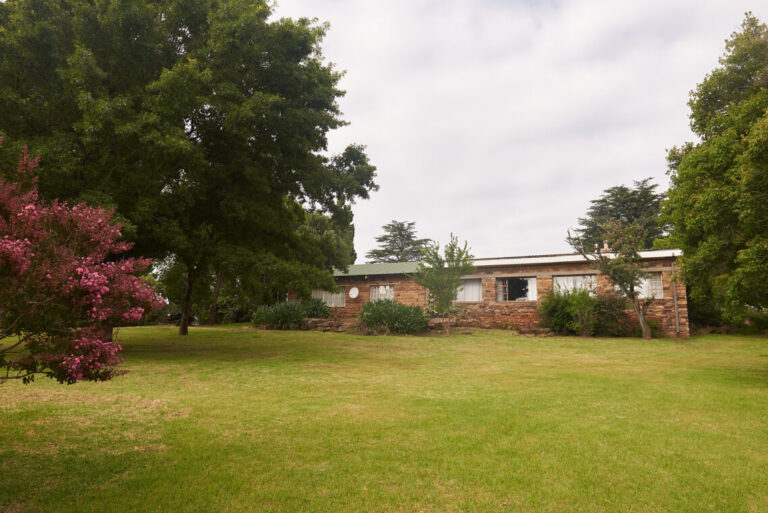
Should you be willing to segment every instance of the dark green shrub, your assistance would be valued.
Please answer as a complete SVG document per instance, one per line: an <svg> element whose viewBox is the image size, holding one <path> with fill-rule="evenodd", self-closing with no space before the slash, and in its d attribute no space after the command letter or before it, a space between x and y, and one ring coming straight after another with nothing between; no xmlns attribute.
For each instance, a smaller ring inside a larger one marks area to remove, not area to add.
<svg viewBox="0 0 768 513"><path fill-rule="evenodd" d="M301 328L302 322L305 316L301 302L292 301L288 301L266 306L260 306L254 313L252 317L252 323L257 326L263 326L269 329L279 329L284 330Z"/></svg>
<svg viewBox="0 0 768 513"><path fill-rule="evenodd" d="M570 332L582 336L589 336L594 335L597 324L597 299L591 295L588 290L579 290L567 293L568 299L568 303L567 310L571 317L570 326Z"/></svg>
<svg viewBox="0 0 768 513"><path fill-rule="evenodd" d="M595 307L596 299L590 296L588 291L567 291L557 292L551 291L546 294L539 307L537 313L542 320L540 324L557 334L566 335L584 334L588 335L592 334L596 320Z"/></svg>
<svg viewBox="0 0 768 513"><path fill-rule="evenodd" d="M420 307L416 306L408 306L397 303L393 300L381 300L367 303L363 307L359 316L362 326L377 333L404 334L410 334L420 332L426 328L427 322Z"/></svg>
<svg viewBox="0 0 768 513"><path fill-rule="evenodd" d="M627 310L629 302L619 294L613 291L603 292L593 296L586 289L578 291L550 292L545 295L537 312L542 320L540 324L557 334L589 336L593 335L606 336L628 336L634 334L635 328Z"/></svg>
<svg viewBox="0 0 768 513"><path fill-rule="evenodd" d="M301 302L302 307L304 311L304 316L308 318L331 318L331 310L321 299L310 298L312 299L306 299Z"/></svg>
<svg viewBox="0 0 768 513"><path fill-rule="evenodd" d="M614 291L599 293L596 298L596 320L595 335L615 337L631 335L634 331L634 322L628 313L629 301L618 293Z"/></svg>

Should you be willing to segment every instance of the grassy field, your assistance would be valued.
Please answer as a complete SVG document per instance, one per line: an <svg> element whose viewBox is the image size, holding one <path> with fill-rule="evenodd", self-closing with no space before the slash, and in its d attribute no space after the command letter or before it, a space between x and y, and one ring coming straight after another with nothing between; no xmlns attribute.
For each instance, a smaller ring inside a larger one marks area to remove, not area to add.
<svg viewBox="0 0 768 513"><path fill-rule="evenodd" d="M272 333L236 326L212 329L194 328L188 338L176 337L173 327L123 329L127 374L108 383L64 386L42 378L32 384L9 383L0 387L0 512L453 512L643 512L768 512L768 339L755 337L707 336L684 341L623 339L523 338L505 332L481 331L448 337L374 337L308 332Z"/></svg>

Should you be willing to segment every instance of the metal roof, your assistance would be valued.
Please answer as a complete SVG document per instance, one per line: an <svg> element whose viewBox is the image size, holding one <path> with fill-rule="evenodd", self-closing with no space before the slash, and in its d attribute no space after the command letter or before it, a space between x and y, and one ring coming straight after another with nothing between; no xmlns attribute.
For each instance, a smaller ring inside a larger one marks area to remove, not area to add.
<svg viewBox="0 0 768 513"><path fill-rule="evenodd" d="M565 254L539 255L511 257L489 258L479 258L474 260L475 267L481 267L511 265L528 265L584 262L584 257L577 253ZM334 276L354 276L400 274L409 274L417 272L418 262L399 262L395 263L375 263L351 265L346 273L338 270L334 270ZM663 250L652 250L640 251L639 255L644 259L677 257L682 255L682 251L678 249L665 249Z"/></svg>

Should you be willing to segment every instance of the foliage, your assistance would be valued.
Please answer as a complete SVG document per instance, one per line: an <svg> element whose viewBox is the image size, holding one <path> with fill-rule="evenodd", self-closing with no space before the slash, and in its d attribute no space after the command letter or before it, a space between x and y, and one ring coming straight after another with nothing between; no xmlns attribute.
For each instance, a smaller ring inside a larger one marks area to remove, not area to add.
<svg viewBox="0 0 768 513"><path fill-rule="evenodd" d="M422 260L418 265L417 272L412 278L416 283L424 287L429 295L431 308L437 316L446 318L453 313L452 307L458 288L462 283L461 277L476 271L473 262L474 258L466 242L461 247L457 237L451 234L450 241L445 245L443 257L440 252L440 246L438 242L427 245L423 253ZM444 328L448 330L447 323Z"/></svg>
<svg viewBox="0 0 768 513"><path fill-rule="evenodd" d="M571 295L571 291L548 291L542 299L537 310L537 315L541 319L540 324L557 334L569 335L574 334L573 325L573 320L571 312L570 299Z"/></svg>
<svg viewBox="0 0 768 513"><path fill-rule="evenodd" d="M428 324L420 307L399 304L392 300L387 299L365 303L359 315L362 326L377 333L388 334L413 334L424 330Z"/></svg>
<svg viewBox="0 0 768 513"><path fill-rule="evenodd" d="M597 294L595 308L596 322L595 335L612 337L627 336L632 330L633 324L627 311L629 304L627 298L615 291L606 291ZM648 321L651 328L652 336L656 336L653 330L656 319L649 319ZM641 332L636 336L642 336Z"/></svg>
<svg viewBox="0 0 768 513"><path fill-rule="evenodd" d="M263 326L269 329L279 329L286 330L301 329L304 318L330 318L331 314L329 307L318 299L306 299L301 301L292 301L278 302L271 305L264 305L257 308L252 317L252 323L257 326Z"/></svg>
<svg viewBox="0 0 768 513"><path fill-rule="evenodd" d="M318 267L316 255L321 247L310 244L300 231L309 211L320 211L348 232L352 226L351 203L375 189L375 171L361 146L353 144L336 156L326 156L328 132L345 124L338 107L340 72L324 59L320 48L328 26L309 19L272 19L272 4L262 0L155 0L132 2L73 0L19 0L0 3L0 129L13 145L26 140L42 155L41 190L44 197L77 200L112 207L136 243L133 253L178 262L184 287L179 294L182 334L192 315L195 287L216 275L223 257L240 248L270 263L283 262L293 270L306 266L329 279L329 268Z"/></svg>
<svg viewBox="0 0 768 513"><path fill-rule="evenodd" d="M267 306L261 306L253 313L252 322L255 326L263 326L269 329L294 330L301 328L302 322L305 317L305 311L303 305L297 301L286 301Z"/></svg>
<svg viewBox="0 0 768 513"><path fill-rule="evenodd" d="M304 312L304 316L308 318L331 318L331 310L322 300L314 298L301 300L302 307Z"/></svg>
<svg viewBox="0 0 768 513"><path fill-rule="evenodd" d="M654 298L640 298L639 290L640 281L648 275L643 269L642 259L638 253L648 236L648 225L634 224L626 225L618 221L609 221L603 224L604 235L609 246L608 250L598 247L593 253L587 250L581 240L569 233L567 241L588 261L604 275L611 279L616 288L630 303L638 319L641 329L643 338L650 339L652 334L646 318L646 313Z"/></svg>
<svg viewBox="0 0 768 513"><path fill-rule="evenodd" d="M684 279L690 287L691 317L706 319L709 310L721 310L726 321L740 322L749 310L768 308L768 289L765 285L768 267L768 156L768 28L748 12L739 31L731 34L718 67L705 77L692 93L689 101L691 126L699 141L670 149L668 157L671 186L663 211L663 219L672 226L673 240L685 252L682 261ZM706 310L700 314L695 311L698 304Z"/></svg>
<svg viewBox="0 0 768 513"><path fill-rule="evenodd" d="M563 335L598 336L626 336L632 333L629 317L626 310L628 305L626 298L614 292L601 292L593 295L589 290L577 290L575 291L549 291L542 300L537 311L542 326L549 328L552 332Z"/></svg>
<svg viewBox="0 0 768 513"><path fill-rule="evenodd" d="M31 381L36 374L43 374L63 383L108 380L118 373L120 344L112 338L112 326L139 322L145 312L163 304L151 287L138 276L148 268L149 260L118 257L130 248L130 244L120 241L120 225L113 222L112 212L79 204L72 206L60 201L45 202L39 198L35 173L39 159L32 159L24 150L13 181L0 178L0 324L0 366L6 373L0 376L0 383L8 379Z"/></svg>
<svg viewBox="0 0 768 513"><path fill-rule="evenodd" d="M657 184L651 183L651 177L634 182L634 187L617 186L606 189L599 198L592 201L585 217L579 219L580 227L574 230L586 248L601 247L606 239L604 224L613 221L628 225L640 225L644 227L644 237L640 245L640 249L648 249L654 246L654 240L664 237L665 227L660 220L661 204L664 194L656 192Z"/></svg>
<svg viewBox="0 0 768 513"><path fill-rule="evenodd" d="M570 328L572 332L581 336L590 336L595 334L597 321L597 299L591 296L589 291L582 289L569 293L567 308L567 313L571 316Z"/></svg>
<svg viewBox="0 0 768 513"><path fill-rule="evenodd" d="M384 233L376 237L376 241L380 247L367 252L366 257L370 263L397 262L405 262L420 261L422 257L422 253L431 240L426 238L420 239L416 237L415 226L415 222L403 222L392 220L391 222L383 226Z"/></svg>

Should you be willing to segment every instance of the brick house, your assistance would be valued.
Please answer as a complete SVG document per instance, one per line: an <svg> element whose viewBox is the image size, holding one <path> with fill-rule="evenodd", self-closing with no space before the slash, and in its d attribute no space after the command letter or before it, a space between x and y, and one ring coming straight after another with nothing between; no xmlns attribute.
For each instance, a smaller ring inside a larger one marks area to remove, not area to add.
<svg viewBox="0 0 768 513"><path fill-rule="evenodd" d="M555 287L559 289L592 288L603 290L613 288L610 279L597 271L579 254L558 254L499 258L481 258L474 261L477 271L464 277L464 284L458 291L456 302L461 308L462 312L458 320L458 325L491 328L513 328L525 333L541 331L535 311L544 295ZM335 317L343 321L350 321L357 317L364 303L381 299L393 299L399 303L424 307L426 303L426 290L407 276L416 272L417 262L351 265L347 272L335 272L335 279L341 290L338 294L317 290L312 293L331 307ZM675 262L681 250L646 250L639 253L650 276L641 283L641 297L655 297L646 316L657 321L663 335L687 337L689 333L686 292L685 287L675 276Z"/></svg>

